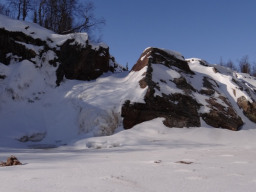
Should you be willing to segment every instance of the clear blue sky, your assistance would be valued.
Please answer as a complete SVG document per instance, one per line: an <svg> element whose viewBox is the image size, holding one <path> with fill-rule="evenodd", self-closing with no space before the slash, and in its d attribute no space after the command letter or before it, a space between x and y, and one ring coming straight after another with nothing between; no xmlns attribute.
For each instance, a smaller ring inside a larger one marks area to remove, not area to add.
<svg viewBox="0 0 256 192"><path fill-rule="evenodd" d="M221 56L224 61L230 59L235 62L245 55L248 55L251 62L256 62L256 0L93 0L96 6L95 15L106 19L106 24L102 31L103 36L102 40L110 46L111 53L119 63L125 66L128 61L130 69L145 48L151 46L175 50L183 54L186 58L195 57L204 59L211 63L219 63Z"/></svg>

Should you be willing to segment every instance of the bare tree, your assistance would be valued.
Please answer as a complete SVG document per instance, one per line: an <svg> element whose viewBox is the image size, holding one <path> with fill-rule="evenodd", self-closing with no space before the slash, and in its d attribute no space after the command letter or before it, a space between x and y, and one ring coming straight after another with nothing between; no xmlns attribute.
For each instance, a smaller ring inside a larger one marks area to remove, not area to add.
<svg viewBox="0 0 256 192"><path fill-rule="evenodd" d="M252 69L251 75L255 77L256 77L256 63L254 62Z"/></svg>
<svg viewBox="0 0 256 192"><path fill-rule="evenodd" d="M31 6L30 1L31 0L22 0L22 20L24 21L26 18L31 7L29 6Z"/></svg>
<svg viewBox="0 0 256 192"><path fill-rule="evenodd" d="M39 25L43 26L46 13L46 0L40 0L37 12L38 12L38 21Z"/></svg>
<svg viewBox="0 0 256 192"><path fill-rule="evenodd" d="M79 4L76 10L76 16L81 19L79 19L79 20L73 27L70 31L71 32L85 32L89 33L94 30L99 28L103 25L105 25L105 19L103 18L96 18L94 15L95 6L94 5L92 1L87 1L89 2L84 2L83 4Z"/></svg>
<svg viewBox="0 0 256 192"><path fill-rule="evenodd" d="M30 0L8 0L9 4L9 6L13 12L15 12L17 14L16 19L20 20L22 16L22 20L25 20L31 7L31 3Z"/></svg>
<svg viewBox="0 0 256 192"><path fill-rule="evenodd" d="M226 68L227 67L233 70L237 70L235 65L234 64L230 58L226 64Z"/></svg>
<svg viewBox="0 0 256 192"><path fill-rule="evenodd" d="M5 5L0 3L0 14L7 15L5 16L10 16L10 11Z"/></svg>
<svg viewBox="0 0 256 192"><path fill-rule="evenodd" d="M242 73L246 73L250 74L251 70L251 64L249 63L249 59L248 55L244 56L243 56L240 61L239 64L240 70Z"/></svg>
<svg viewBox="0 0 256 192"><path fill-rule="evenodd" d="M222 66L224 66L225 65L223 61L222 57L220 57L219 65Z"/></svg>
<svg viewBox="0 0 256 192"><path fill-rule="evenodd" d="M16 12L16 18L19 19L25 20L29 12L32 11L33 18L33 22L37 23L42 26L49 29L54 31L57 33L64 34L76 32L85 32L89 33L97 29L100 29L101 26L105 24L105 19L101 18L99 19L94 16L95 7L92 1L82 1L78 4L79 0L8 0L9 4L12 9L15 14Z"/></svg>

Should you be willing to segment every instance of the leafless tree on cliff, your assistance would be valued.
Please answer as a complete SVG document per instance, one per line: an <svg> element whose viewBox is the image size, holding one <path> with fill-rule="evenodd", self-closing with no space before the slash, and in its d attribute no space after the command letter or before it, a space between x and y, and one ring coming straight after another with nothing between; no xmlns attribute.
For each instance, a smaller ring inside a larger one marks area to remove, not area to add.
<svg viewBox="0 0 256 192"><path fill-rule="evenodd" d="M0 3L0 14L7 15L5 16L10 16L10 11L4 4Z"/></svg>
<svg viewBox="0 0 256 192"><path fill-rule="evenodd" d="M105 25L105 19L103 18L96 18L94 14L95 7L92 1L91 1L80 4L79 4L76 10L76 15L79 19L77 22L70 31L71 32L85 32L89 33L97 28L102 27L100 26Z"/></svg>
<svg viewBox="0 0 256 192"><path fill-rule="evenodd" d="M246 73L250 74L251 70L251 64L249 63L249 59L248 55L244 56L243 56L240 61L239 64L240 70L242 73Z"/></svg>
<svg viewBox="0 0 256 192"><path fill-rule="evenodd" d="M31 8L31 1L29 0L8 0L10 9L17 14L16 19L21 20L19 19L26 20L26 18Z"/></svg>
<svg viewBox="0 0 256 192"><path fill-rule="evenodd" d="M237 70L237 69L232 60L230 58L226 64L226 68L227 67L233 70Z"/></svg>

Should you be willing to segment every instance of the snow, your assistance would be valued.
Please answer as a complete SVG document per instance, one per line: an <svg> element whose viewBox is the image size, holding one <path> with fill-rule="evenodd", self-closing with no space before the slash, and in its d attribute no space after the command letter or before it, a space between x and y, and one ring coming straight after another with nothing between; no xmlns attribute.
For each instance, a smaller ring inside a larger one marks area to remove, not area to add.
<svg viewBox="0 0 256 192"><path fill-rule="evenodd" d="M183 91L175 87L177 86L172 82L175 78L180 78L181 76L178 72L165 66L161 64L152 64L152 70L153 68L152 76L152 80L159 86L160 90L156 89L155 88L155 92L154 96L158 95L161 96L163 95L161 94L167 94L179 93L183 93Z"/></svg>
<svg viewBox="0 0 256 192"><path fill-rule="evenodd" d="M0 191L4 191L13 192L18 190L25 191L52 191L56 192L61 191L92 191L96 192L107 191L117 191L121 192L134 191L142 192L147 191L175 191L188 192L193 191L202 192L207 191L212 192L217 190L221 192L234 191L238 192L243 191L253 192L256 186L255 165L256 154L255 149L255 129L247 130L236 132L220 129L212 129L204 127L198 128L181 129L177 128L170 129L163 126L162 119L156 119L151 121L143 123L129 130L119 132L112 136L98 137L80 140L72 145L59 148L45 149L28 149L0 148L0 160L5 160L6 157L12 154L16 155L24 165L12 167L2 167L0 174L1 183L0 187ZM193 162L190 164L184 164L179 162Z"/></svg>
<svg viewBox="0 0 256 192"><path fill-rule="evenodd" d="M152 75L153 81L159 85L160 91L156 90L156 95L178 93L185 94L172 82L177 78L184 77L188 83L196 89L191 96L203 105L198 112L205 113L210 112L206 101L208 97L199 93L203 86L203 78L207 77L216 86L217 92L213 96L218 102L227 107L225 103L218 97L222 94L229 99L232 105L245 124L241 130L237 132L223 129L216 129L209 126L201 119L201 127L179 128L168 128L163 125L163 119L159 118L139 124L129 130L124 130L122 126L121 108L125 101L144 103L144 97L147 91L147 87L141 89L139 82L145 75L147 67L137 72L133 71L114 74L107 73L95 80L86 82L82 81L64 79L60 86L56 88L56 69L47 62L57 57L53 51L49 51L44 54L45 61L39 61L35 58L36 65L27 60L19 61L12 60L9 66L0 63L0 75L6 77L0 80L0 161L4 161L11 155L15 155L24 164L20 166L6 167L0 167L0 191L14 192L19 191L37 192L44 191L54 192L77 191L109 192L114 191L122 192L135 191L141 192L148 191L213 192L217 191L221 192L232 191L237 192L246 191L250 192L255 191L256 183L255 167L256 149L255 137L256 133L255 124L248 120L236 103L237 99L242 96L251 101L256 97L253 92L256 88L256 79L246 74L238 73L220 66L208 64L200 65L200 59L187 59L189 66L195 75L186 75L182 72L178 73L175 67L169 68L160 64L152 64L153 71ZM75 38L74 43L85 44L88 38L87 34L83 33L75 35L58 35L35 24L12 20L7 17L0 15L0 26L12 31L21 31L33 37L48 41L48 37L53 41L48 43L53 46L60 45L68 39ZM30 141L23 143L18 140L25 136L29 137L36 134L40 135L36 139L43 140L36 142ZM183 56L176 52L162 49L179 59L184 60ZM40 47L23 44L39 53ZM107 48L107 44L91 45L95 50L101 46ZM249 91L241 91L240 87L244 89Z"/></svg>
<svg viewBox="0 0 256 192"><path fill-rule="evenodd" d="M174 56L178 59L181 60L185 60L181 53L180 53L176 51L165 49L160 49L162 50L173 56Z"/></svg>
<svg viewBox="0 0 256 192"><path fill-rule="evenodd" d="M44 28L40 26L37 24L24 21L16 20L14 20L6 16L0 14L0 28L3 28L9 31L16 32L18 31L23 33L34 38L35 39L39 38L40 39L47 42L50 47L56 47L56 45L60 46L61 45L69 39L73 39L75 40L71 43L74 44L79 44L84 46L85 47L86 46L86 42L89 40L88 35L87 33L75 33L63 35L56 34L52 31ZM108 48L108 47L105 43L95 44L89 42L93 49L99 50L99 47ZM34 46L33 45L33 50L37 49L39 49ZM27 45L25 45L29 48L31 48L31 46Z"/></svg>

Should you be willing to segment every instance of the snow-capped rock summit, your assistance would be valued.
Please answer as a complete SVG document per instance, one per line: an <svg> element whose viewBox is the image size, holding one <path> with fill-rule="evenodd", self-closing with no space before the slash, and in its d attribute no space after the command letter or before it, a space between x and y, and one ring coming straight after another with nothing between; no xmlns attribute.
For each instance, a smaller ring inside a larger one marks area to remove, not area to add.
<svg viewBox="0 0 256 192"><path fill-rule="evenodd" d="M211 65L204 61L199 59L189 59L185 60L183 56L175 52L156 48L147 48L143 53L132 69L134 71L139 71L146 67L146 71L138 82L142 89L147 89L143 103L126 101L122 108L122 114L124 124L124 128L130 128L139 123L159 117L163 117L166 119L162 122L169 127L199 127L205 123L213 127L220 128L224 128L232 130L237 130L241 129L245 122L247 117L253 121L252 115L253 107L250 108L249 113L245 111L246 106L251 106L255 105L255 82L250 84L238 74L230 70L220 66L215 65ZM242 97L249 104L243 106L240 101Z"/></svg>

